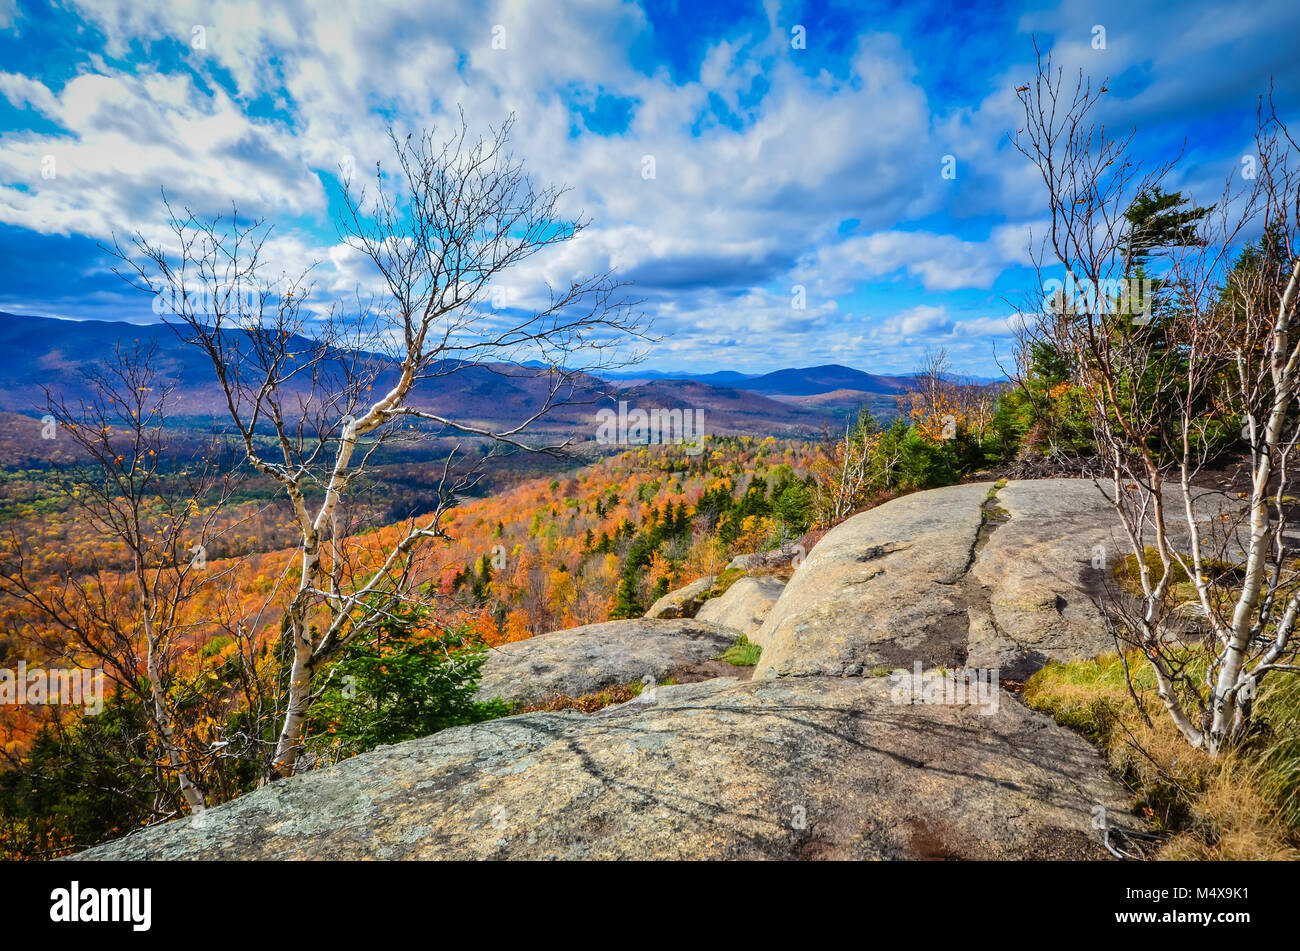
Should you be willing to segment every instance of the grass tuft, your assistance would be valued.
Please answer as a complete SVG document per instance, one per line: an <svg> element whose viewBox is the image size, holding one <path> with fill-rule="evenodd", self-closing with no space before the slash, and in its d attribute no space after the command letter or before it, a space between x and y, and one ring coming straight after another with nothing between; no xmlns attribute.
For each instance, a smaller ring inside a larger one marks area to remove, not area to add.
<svg viewBox="0 0 1300 951"><path fill-rule="evenodd" d="M761 646L751 643L745 634L741 634L731 646L718 658L729 663L734 666L755 666L759 661L762 650Z"/></svg>

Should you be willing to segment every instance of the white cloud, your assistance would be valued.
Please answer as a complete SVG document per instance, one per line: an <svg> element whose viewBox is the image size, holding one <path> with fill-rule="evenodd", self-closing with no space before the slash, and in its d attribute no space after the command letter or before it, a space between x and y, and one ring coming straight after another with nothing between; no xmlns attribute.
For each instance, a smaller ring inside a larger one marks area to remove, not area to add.
<svg viewBox="0 0 1300 951"><path fill-rule="evenodd" d="M944 306L932 305L918 305L890 318L884 322L884 331L891 333L912 336L948 328L952 322Z"/></svg>
<svg viewBox="0 0 1300 951"><path fill-rule="evenodd" d="M40 81L18 74L0 71L0 93L13 105L19 108L30 107L48 117L57 118L59 112L57 102L48 88ZM0 8L0 19L4 11Z"/></svg>
<svg viewBox="0 0 1300 951"><path fill-rule="evenodd" d="M1007 257L995 242L969 242L951 235L925 232L883 231L868 235L857 236L819 248L815 254L801 261L799 273L828 294L842 294L863 282L885 278L901 271L918 280L926 290L939 292L970 288L989 288L1007 263Z"/></svg>
<svg viewBox="0 0 1300 951"><path fill-rule="evenodd" d="M325 199L318 179L306 174L292 139L250 119L223 91L204 96L187 76L131 75L115 71L108 73L83 73L70 81L41 108L67 128L70 134L54 135L14 132L0 136L0 195L0 221L44 233L81 234L100 239L137 229L156 234L159 224L159 191L165 188L178 204L214 214L227 210L233 202L249 211L295 215L325 210ZM23 95L41 96L40 88L23 87ZM6 95L19 84L5 81Z"/></svg>
<svg viewBox="0 0 1300 951"><path fill-rule="evenodd" d="M648 76L629 62L630 41L651 31L647 16L635 3L588 0L559 6L508 0L468 8L387 0L290 0L273 7L251 0L212 5L202 0L73 0L83 17L105 35L103 57L92 53L67 83L0 72L0 96L60 124L64 133L0 132L0 221L45 232L105 237L114 230L157 232L159 187L201 210L240 209L290 223L272 247L294 265L320 259L320 291L345 294L374 275L326 229L315 237L296 223L325 215L327 194L318 177L348 156L362 178L390 154L384 129L447 128L460 107L478 130L516 114L514 151L540 181L572 185L562 207L595 219L578 240L533 258L508 278L513 304L538 303L546 286L609 268L634 281L649 311L677 333L663 345L685 355L696 338L828 356L852 347L937 335L972 341L998 331L994 316L954 319L941 295L991 286L1006 269L1027 265L1027 233L1041 234L1041 183L1031 165L1004 140L1019 118L1013 85L1028 74L1027 46L1006 58L969 104L931 104L911 53L896 35L868 32L852 39L846 76L806 72L788 44L800 7L764 0L768 32L721 35L706 49L696 78L675 83L665 66ZM1159 19L1112 0L1084 13L1069 4L1027 15L1020 28L1054 33L1060 64L1146 69L1152 81L1142 100L1166 105L1194 89L1211 96L1216 73L1190 66L1208 49L1224 49L1279 13L1278 0L1239 14L1227 26L1197 10L1178 31L1151 31ZM868 329L850 323L836 299L869 282L912 281L936 298ZM601 92L633 102L629 127L614 135L570 134L575 100L590 105ZM178 44L185 69L123 71L120 59L161 44ZM1111 25L1104 60L1088 44L1092 17ZM808 287L808 310L793 312L787 288L798 282ZM1146 107L1116 90L1116 116L1133 117ZM940 178L940 156L951 153L959 160L956 182ZM656 178L642 178L642 156L655 156ZM41 176L47 154L57 159L57 179ZM492 49L493 28L503 26L506 49ZM205 49L191 48L194 26L204 27ZM0 0L0 24L13 16L13 2ZM740 127L711 113L718 101ZM941 232L944 217L965 237ZM847 236L839 228L846 218L859 221Z"/></svg>
<svg viewBox="0 0 1300 951"><path fill-rule="evenodd" d="M952 328L952 335L962 337L981 337L985 336L1004 337L1013 335L1021 324L1021 320L1015 315L1003 317L984 317L967 319L955 323Z"/></svg>
<svg viewBox="0 0 1300 951"><path fill-rule="evenodd" d="M627 39L647 26L643 12L633 4L591 4L555 9L508 1L469 16L415 15L407 5L394 3L299 5L268 11L255 4L82 3L83 13L106 33L108 53L121 56L134 38L189 42L194 25L203 25L206 49L185 51L188 64L207 78L218 68L235 80L240 98L231 100L216 81L206 103L186 74L127 76L102 63L53 94L25 76L9 79L2 91L56 115L73 137L4 135L5 170L32 189L27 196L12 196L4 220L40 230L105 235L112 230L154 226L160 185L208 208L234 200L251 213L303 215L323 211L324 197L314 170L333 170L345 155L362 171L388 155L379 107L400 116L404 129L443 125L458 103L480 128L516 112L516 149L539 179L575 185L564 207L595 217L581 244L541 257L518 284L562 283L579 265L586 271L618 267L651 293L701 284L740 289L784 280L796 258L827 236L845 207L863 208L863 218L882 225L915 208L937 208L932 182L915 180L916 156L925 150L928 107L909 55L892 35L860 37L851 83L803 75L789 61L785 28L765 37L719 41L707 52L699 81L675 86L664 72L645 77L626 62ZM624 135L568 137L571 114L556 90L575 86L627 96L637 103L631 125ZM698 137L691 130L713 92L733 109L761 73L773 88L740 131L717 124ZM293 112L293 126L247 118L244 103L280 93ZM76 190L39 184L39 156L54 152ZM641 178L641 158L655 155L656 179ZM505 50L491 49L492 27L505 26ZM931 269L926 282L942 288L944 272Z"/></svg>

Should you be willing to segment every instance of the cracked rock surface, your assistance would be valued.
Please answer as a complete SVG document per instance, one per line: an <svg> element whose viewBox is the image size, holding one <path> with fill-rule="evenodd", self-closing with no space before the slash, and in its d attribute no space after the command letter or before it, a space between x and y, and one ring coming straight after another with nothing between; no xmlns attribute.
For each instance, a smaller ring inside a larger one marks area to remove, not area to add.
<svg viewBox="0 0 1300 951"><path fill-rule="evenodd" d="M1111 567L1125 549L1119 522L1109 502L1090 480L1057 480L1011 482L997 493L996 503L1008 516L990 533L973 566L972 576L988 593L984 600L972 600L968 667L1001 668L1003 675L1020 681L1048 662L1092 657L1115 650L1098 602L1111 578Z"/></svg>
<svg viewBox="0 0 1300 951"><path fill-rule="evenodd" d="M1098 804L1116 818L1125 812L1125 790L1105 774L1098 755L1084 740L1012 701L987 716L968 706L896 705L887 678L809 678L740 682L727 679L654 690L653 696L588 715L570 712L527 714L447 731L359 756L326 769L282 781L193 818L139 832L81 856L100 859L443 859L918 859L1107 858L1089 823Z"/></svg>
<svg viewBox="0 0 1300 951"><path fill-rule="evenodd" d="M78 856L95 859L391 858L916 859L1109 858L1093 822L1100 806L1119 835L1142 827L1129 813L1129 797L1087 742L993 685L993 703L917 702L889 667L1008 667L1020 675L1049 659L1097 654L1112 649L1091 596L1102 573L1092 567L1095 544L1107 545L1107 564L1122 550L1107 543L1115 517L1091 482L1055 480L1008 484L990 498L992 483L965 485L912 494L856 516L827 533L785 585L753 639L766 645L752 681L724 677L648 690L635 701L597 711L522 714L375 750L330 767L278 782L197 817L143 830ZM613 621L505 645L486 666L482 692L519 699L588 692L715 656L735 639L736 629L698 619Z"/></svg>

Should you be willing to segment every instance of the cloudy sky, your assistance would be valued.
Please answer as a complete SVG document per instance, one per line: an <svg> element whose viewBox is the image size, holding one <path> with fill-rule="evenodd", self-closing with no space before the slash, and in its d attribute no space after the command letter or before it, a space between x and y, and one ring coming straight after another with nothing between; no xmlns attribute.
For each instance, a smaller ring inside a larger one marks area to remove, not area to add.
<svg viewBox="0 0 1300 951"><path fill-rule="evenodd" d="M633 284L660 336L652 364L659 370L765 370L833 361L880 373L908 371L926 345L945 345L964 372L995 374L994 353L1007 357L1012 306L1036 285L1024 250L1044 208L1034 173L1007 141L1019 118L1014 88L1031 77L1033 35L1067 68L1109 80L1106 124L1137 129L1138 152L1155 160L1185 149L1174 183L1210 203L1250 149L1257 97L1273 81L1278 102L1294 120L1300 92L1300 5L1291 0L1228 3L1103 1L1036 4L781 3L627 2L299 2L195 3L184 0L0 1L0 311L153 322L150 304L113 277L100 244L123 232L158 229L160 190L202 212L237 206L276 222L274 254L288 269L317 260L321 292L345 294L362 278L332 226L341 161L366 169L388 156L383 132L444 128L459 107L483 128L515 114L514 149L540 182L570 185L565 208L594 222L573 243L528 263L512 294L611 267ZM805 308L792 307L796 286L805 288Z"/></svg>

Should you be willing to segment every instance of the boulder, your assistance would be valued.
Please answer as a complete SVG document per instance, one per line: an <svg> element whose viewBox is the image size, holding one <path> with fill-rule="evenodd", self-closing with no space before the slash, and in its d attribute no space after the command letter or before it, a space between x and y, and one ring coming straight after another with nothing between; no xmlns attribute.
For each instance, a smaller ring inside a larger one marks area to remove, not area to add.
<svg viewBox="0 0 1300 951"><path fill-rule="evenodd" d="M735 556L727 565L724 569L724 573L729 570L736 569L743 571L748 571L762 562L762 553L748 553Z"/></svg>
<svg viewBox="0 0 1300 951"><path fill-rule="evenodd" d="M965 660L968 623L965 596L960 586L971 564L991 482L942 488L901 497L846 520L825 535L796 570L757 636L764 649L755 678L811 675L854 676L877 668L910 667L916 659L929 666L960 666Z"/></svg>
<svg viewBox="0 0 1300 951"><path fill-rule="evenodd" d="M1131 548L1110 499L1114 484L1077 479L1011 481L997 492L998 522L977 553L971 572L968 611L971 621L966 665L974 668L999 668L1004 676L1020 681L1050 662L1085 659L1116 650L1102 608L1118 589L1113 567ZM1166 499L1171 543L1183 552L1190 550L1189 533L1182 515L1184 497L1178 487L1169 487ZM1215 523L1221 511L1236 512L1242 504L1217 492L1196 491L1192 506L1205 526ZM1241 557L1241 548L1229 545L1229 557ZM1195 628L1174 629L1191 637ZM1178 621L1194 620L1195 616L1183 613Z"/></svg>
<svg viewBox="0 0 1300 951"><path fill-rule="evenodd" d="M693 618L703 601L703 597L712 587L716 580L716 576L706 576L668 593L659 598L643 616L648 619Z"/></svg>
<svg viewBox="0 0 1300 951"><path fill-rule="evenodd" d="M1135 828L1125 809L1126 790L1106 774L1098 755L1084 740L1005 695L991 716L974 707L898 704L889 678L807 678L743 682L727 680L657 689L655 698L607 708L595 714L533 713L444 731L429 737L375 750L324 769L277 782L206 813L142 831L80 854L81 859L1048 859L1103 859L1109 856L1091 825L1098 806L1120 828Z"/></svg>
<svg viewBox="0 0 1300 951"><path fill-rule="evenodd" d="M711 661L733 644L738 632L716 624L688 619L662 620L631 619L606 622L545 634L493 648L483 669L479 695L484 698L499 698L531 706L557 696L574 697L651 677L656 683L671 676L680 679L709 667Z"/></svg>
<svg viewBox="0 0 1300 951"><path fill-rule="evenodd" d="M696 614L696 620L718 623L746 635L751 642L760 643L758 637L768 614L785 587L785 583L777 578L769 576L745 576L735 581L722 595L705 601Z"/></svg>
<svg viewBox="0 0 1300 951"><path fill-rule="evenodd" d="M761 552L737 555L729 562L724 571L735 569L750 572L761 569L787 572L793 569L792 563L803 553L802 547L794 542L788 542L776 548Z"/></svg>
<svg viewBox="0 0 1300 951"><path fill-rule="evenodd" d="M969 606L971 623L967 665L977 668L999 668L1005 677L1023 679L1049 662L1093 657L1114 650L1114 642L1098 605L1108 586L1114 586L1110 569L1125 548L1120 522L1113 508L1091 480L1012 481L997 492L996 505L1006 513L979 552L971 572L986 596L972 598Z"/></svg>
<svg viewBox="0 0 1300 951"><path fill-rule="evenodd" d="M754 677L861 674L876 669L913 666L997 668L1004 679L1022 680L1049 662L1088 658L1115 650L1102 608L1115 589L1114 564L1129 549L1118 517L1095 481L1054 479L961 485L904 496L850 518L826 534L794 574L755 639L765 649ZM1237 504L1218 493L1199 493L1194 503L1208 525ZM1171 538L1175 546L1187 546L1186 529L1171 519ZM1168 504L1181 509L1181 493L1173 489Z"/></svg>

